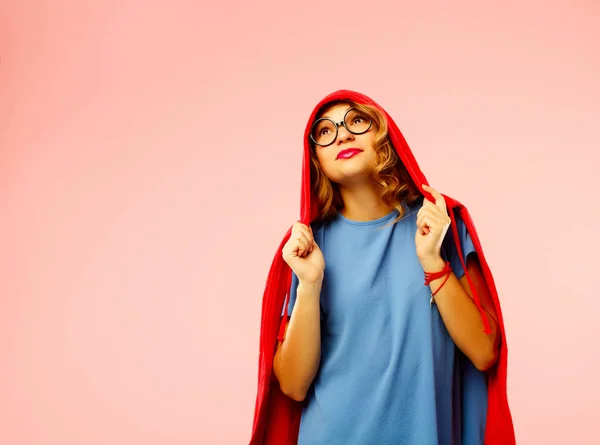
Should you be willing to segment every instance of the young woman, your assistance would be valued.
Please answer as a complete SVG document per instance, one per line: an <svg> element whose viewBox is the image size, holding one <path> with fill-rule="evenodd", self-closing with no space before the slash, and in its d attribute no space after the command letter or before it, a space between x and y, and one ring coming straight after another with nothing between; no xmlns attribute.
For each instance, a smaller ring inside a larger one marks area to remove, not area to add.
<svg viewBox="0 0 600 445"><path fill-rule="evenodd" d="M457 444L470 445L515 443L511 417L506 398L506 347L498 299L470 217L463 205L428 186L396 125L384 110L365 95L341 90L325 98L314 110L306 129L302 217L286 235L280 254L285 264L275 260L264 297L259 390L252 443L315 445L358 444ZM279 342L273 338L273 314L283 312ZM281 286L289 298L277 307L283 296Z"/></svg>

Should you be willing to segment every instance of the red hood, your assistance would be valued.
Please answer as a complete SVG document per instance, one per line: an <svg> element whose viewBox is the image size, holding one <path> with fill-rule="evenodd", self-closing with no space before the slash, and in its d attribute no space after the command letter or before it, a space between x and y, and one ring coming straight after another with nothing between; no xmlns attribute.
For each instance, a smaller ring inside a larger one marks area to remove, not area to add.
<svg viewBox="0 0 600 445"><path fill-rule="evenodd" d="M283 341L285 325L287 321L287 310L281 318L282 306L287 303L288 291L291 284L291 270L282 259L281 250L291 234L291 226L276 252L268 277L263 297L260 342L258 388L251 445L291 445L296 443L302 405L291 400L282 393L272 371L272 366L277 340ZM501 308L491 272L488 266L473 222L465 206L456 200L443 194L451 221L451 228L456 246L476 304L480 311L486 332L490 332L490 327L464 263L456 221L456 214L464 221L478 255L487 285L495 305L502 339L498 361L488 373L488 406L485 445L513 445L515 441L512 419L506 395L507 347ZM315 221L318 215L317 201L311 186L309 132L317 114L327 103L343 100L351 100L357 103L374 106L382 113L388 123L388 133L392 143L413 181L423 195L432 202L436 201L430 194L422 189L422 184L429 185L397 125L384 109L367 96L353 91L339 90L325 97L317 104L308 120L304 136L304 152L302 170L300 221L307 225Z"/></svg>
<svg viewBox="0 0 600 445"><path fill-rule="evenodd" d="M310 173L310 150L309 137L312 124L320 110L329 103L342 100L351 100L357 103L374 106L384 115L388 124L388 133L393 145L413 180L423 194L433 202L435 202L432 196L421 188L421 184L429 185L419 167L410 149L398 127L384 109L367 96L356 92L345 90L339 90L323 98L316 106L310 116L307 123L304 135L304 151L302 173L301 206L301 222L308 224L314 221L318 214L314 192L311 188Z"/></svg>

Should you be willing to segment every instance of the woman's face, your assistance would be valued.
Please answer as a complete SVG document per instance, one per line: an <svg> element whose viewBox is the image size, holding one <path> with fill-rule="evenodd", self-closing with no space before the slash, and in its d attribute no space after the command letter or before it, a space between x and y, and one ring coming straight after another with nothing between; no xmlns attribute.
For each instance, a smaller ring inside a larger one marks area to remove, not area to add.
<svg viewBox="0 0 600 445"><path fill-rule="evenodd" d="M347 130L343 125L339 125L337 136L331 144L327 146L314 145L318 162L330 181L343 185L359 184L369 178L377 159L374 147L374 141L377 129L374 121L369 130L362 134L354 134ZM362 118L370 119L365 115L347 115L346 112L352 107L348 104L338 104L324 110L317 118L328 118L337 123L342 122L346 116L346 123L351 125L355 123L359 126ZM317 129L322 134L327 134L330 129L325 131Z"/></svg>

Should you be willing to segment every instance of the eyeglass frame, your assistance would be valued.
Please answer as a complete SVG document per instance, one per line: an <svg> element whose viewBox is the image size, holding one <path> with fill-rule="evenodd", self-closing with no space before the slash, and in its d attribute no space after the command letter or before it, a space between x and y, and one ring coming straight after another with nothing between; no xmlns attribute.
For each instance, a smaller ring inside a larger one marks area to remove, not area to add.
<svg viewBox="0 0 600 445"><path fill-rule="evenodd" d="M357 111L363 115L365 114L353 107L348 109L344 115L343 119L338 123L334 122L332 119L324 117L316 120L311 127L310 138L312 142L321 147L326 147L333 144L336 140L338 136L339 132L339 127L342 126L350 133L355 135L359 135L368 132L371 128L373 123L373 119L367 115L370 121L369 125L367 129L361 132L355 132L349 129L345 124L345 120L349 112L353 110ZM324 145L317 143L313 136L313 130L318 123L323 120L327 120L331 122L335 126L336 132L332 142Z"/></svg>

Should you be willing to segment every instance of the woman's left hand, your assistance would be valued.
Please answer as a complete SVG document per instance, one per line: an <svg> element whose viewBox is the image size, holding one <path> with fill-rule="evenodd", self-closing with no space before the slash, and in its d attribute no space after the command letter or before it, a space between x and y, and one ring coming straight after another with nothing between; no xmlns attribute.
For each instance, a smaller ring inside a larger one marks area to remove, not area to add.
<svg viewBox="0 0 600 445"><path fill-rule="evenodd" d="M448 215L445 201L442 195L434 189L428 186L423 184L423 189L430 193L435 199L435 204L425 198L423 205L417 214L417 230L415 238L416 250L417 256L422 263L435 261L441 259L441 246L447 231L451 223L451 219Z"/></svg>

